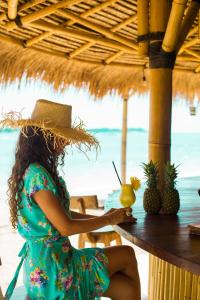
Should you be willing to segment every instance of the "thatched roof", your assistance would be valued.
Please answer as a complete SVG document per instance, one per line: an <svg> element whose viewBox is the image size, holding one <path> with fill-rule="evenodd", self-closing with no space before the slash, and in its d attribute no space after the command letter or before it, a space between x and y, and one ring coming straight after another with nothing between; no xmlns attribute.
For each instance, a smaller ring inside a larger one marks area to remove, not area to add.
<svg viewBox="0 0 200 300"><path fill-rule="evenodd" d="M138 52L138 39L137 0L52 0L33 0L29 1L19 0L1 0L0 5L0 83L10 83L17 79L20 81L23 76L33 79L40 79L52 85L56 89L64 89L72 84L78 87L87 86L93 95L100 97L109 92L116 91L123 96L135 92L143 93L148 90L148 56L141 56ZM200 95L200 53L199 49L200 41L198 37L198 20L197 18L180 51L176 61L174 75L174 94L183 96L190 100L196 95Z"/></svg>

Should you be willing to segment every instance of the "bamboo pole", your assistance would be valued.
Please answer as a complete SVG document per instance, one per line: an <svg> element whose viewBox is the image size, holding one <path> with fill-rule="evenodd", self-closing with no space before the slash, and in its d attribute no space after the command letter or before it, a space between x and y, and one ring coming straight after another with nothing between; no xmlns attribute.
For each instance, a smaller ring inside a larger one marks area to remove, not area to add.
<svg viewBox="0 0 200 300"><path fill-rule="evenodd" d="M195 69L195 73L198 73L200 70L200 65Z"/></svg>
<svg viewBox="0 0 200 300"><path fill-rule="evenodd" d="M138 0L137 3L137 7L138 25L138 37L146 35L149 33L149 0ZM138 51L140 55L148 56L149 41L147 40L146 40L144 41L139 42L139 46Z"/></svg>
<svg viewBox="0 0 200 300"><path fill-rule="evenodd" d="M115 49L122 50L123 50L130 53L135 53L134 49L130 48L130 47L120 43L120 42L100 37L94 34L82 32L77 30L64 28L63 26L51 24L45 21L36 21L29 24L29 26L35 27L40 29L43 30L48 31L62 35L64 34L67 35L83 40L101 44Z"/></svg>
<svg viewBox="0 0 200 300"><path fill-rule="evenodd" d="M120 50L122 51L120 51L113 55L109 57L105 60L105 63L108 64L115 60L116 59L124 53L124 51Z"/></svg>
<svg viewBox="0 0 200 300"><path fill-rule="evenodd" d="M65 7L66 8L79 3L82 0L64 0L54 4L53 4L40 10L27 15L20 18L21 23L24 25L26 24L26 25L32 22L47 16L55 12L57 9ZM17 24L13 21L12 21L5 24L4 27L9 31L14 29L17 28Z"/></svg>
<svg viewBox="0 0 200 300"><path fill-rule="evenodd" d="M37 43L46 38L52 35L52 32L48 31L45 31L45 32L39 35L38 36L26 41L25 43L26 47L29 47L36 43ZM88 42L77 49L68 54L70 58L74 57L82 52L87 49L95 45L95 42ZM115 25L114 27L110 29L113 33L114 32L129 24L134 21L135 21L136 17L136 15L132 16L133 17L128 18L119 24ZM108 2L110 3L109 4L114 2L113 0L112 1L107 1L107 2L103 3L100 5L98 7L104 8L106 3L108 6ZM73 22L73 21L70 20L63 24L66 26L67 26ZM87 11L87 15L89 15L89 12L94 12L94 10L95 9L90 9L92 10ZM109 59L110 62L114 60L115 58L111 56ZM120 51L118 56L117 57L123 54L123 51ZM80 15L83 16L84 13ZM95 11L97 11L97 6L96 9Z"/></svg>
<svg viewBox="0 0 200 300"><path fill-rule="evenodd" d="M149 160L153 160L153 161L158 163L160 180L160 189L162 193L164 184L164 166L167 161L170 161L171 133L171 121L172 99L172 68L152 67L150 70L150 106L149 129ZM165 0L151 0L150 5L150 32L165 32L167 24L170 8L169 1ZM151 41L150 47L155 43L155 41ZM150 65L153 58L154 57L150 57ZM157 51L159 52L159 48Z"/></svg>
<svg viewBox="0 0 200 300"><path fill-rule="evenodd" d="M34 6L44 2L46 0L34 0L27 2L21 5L19 5L19 7L18 11L21 12L29 8L34 7ZM0 13L0 21L8 19L8 17L6 13L2 13L1 15Z"/></svg>
<svg viewBox="0 0 200 300"><path fill-rule="evenodd" d="M171 5L170 6L170 1L164 0L158 0L160 1L154 0L150 0L150 32L165 32L169 16Z"/></svg>
<svg viewBox="0 0 200 300"><path fill-rule="evenodd" d="M173 1L172 7L168 23L166 31L162 45L162 49L167 52L171 52L175 50L180 32L180 25L181 25L185 9L187 2L187 0L177 0Z"/></svg>
<svg viewBox="0 0 200 300"><path fill-rule="evenodd" d="M185 52L197 58L198 59L200 59L200 54L199 54L194 51L188 49L186 50L185 51Z"/></svg>
<svg viewBox="0 0 200 300"><path fill-rule="evenodd" d="M164 182L164 166L167 161L170 161L171 135L171 121L172 99L172 69L157 68L159 69L150 69L150 105L149 144L149 160L152 160L158 163L159 167L160 179L160 188L162 192Z"/></svg>
<svg viewBox="0 0 200 300"><path fill-rule="evenodd" d="M92 14L96 13L100 10L105 8L110 5L111 5L117 1L118 0L108 0L110 1L106 1L90 9L85 12L83 12L80 16L82 17L86 17ZM30 46L52 35L52 33L47 31L48 32L45 32L35 38L31 39L26 42L26 46ZM72 20L68 20L68 21L63 24L63 25L68 26L70 26L74 24L75 22ZM89 44L88 47L89 49Z"/></svg>
<svg viewBox="0 0 200 300"><path fill-rule="evenodd" d="M180 49L180 48L184 42L186 37L190 30L195 20L199 10L200 6L200 2L196 1L191 1L181 26L180 29L180 36L179 36L177 45L176 49L177 53Z"/></svg>
<svg viewBox="0 0 200 300"><path fill-rule="evenodd" d="M199 38L197 37L198 38L194 38L187 42L183 45L179 52L180 54L186 50L186 49L190 48L190 47L195 45L195 44L199 43Z"/></svg>
<svg viewBox="0 0 200 300"><path fill-rule="evenodd" d="M14 19L16 18L17 14L18 0L8 0L8 15L9 19L13 20Z"/></svg>
<svg viewBox="0 0 200 300"><path fill-rule="evenodd" d="M68 18L84 26L104 35L109 38L119 42L136 50L138 49L138 45L132 41L113 32L109 30L102 26L98 25L79 16L74 14L69 11L65 10L64 11L59 9L58 11L60 15L66 18Z"/></svg>
<svg viewBox="0 0 200 300"><path fill-rule="evenodd" d="M80 16L84 18L96 13L100 11L101 10L102 10L118 1L119 0L110 0L106 1L100 4L95 6L88 10L82 13ZM69 26L74 24L74 20L69 20L68 23Z"/></svg>
<svg viewBox="0 0 200 300"><path fill-rule="evenodd" d="M106 7L111 5L117 1L118 0L111 0L101 3L101 4L94 7L79 15L82 17L86 17L98 12L99 11L106 8ZM30 46L42 40L47 37L52 35L52 33L50 32L44 32L36 38L30 39L30 40L26 42L27 46ZM115 26L116 27L120 25L123 27L124 26L125 26L131 22L133 17L130 17L121 23ZM68 26L73 25L75 22L72 20L68 20L68 21L63 24L63 25ZM85 48L89 48L90 47L89 45ZM72 55L74 56L73 52ZM80 50L79 54L81 52ZM116 29L115 31L117 31Z"/></svg>
<svg viewBox="0 0 200 300"><path fill-rule="evenodd" d="M122 128L122 138L121 155L121 176L122 184L125 184L126 182L126 162L127 144L127 121L128 103L128 98L124 98L123 101L123 111Z"/></svg>

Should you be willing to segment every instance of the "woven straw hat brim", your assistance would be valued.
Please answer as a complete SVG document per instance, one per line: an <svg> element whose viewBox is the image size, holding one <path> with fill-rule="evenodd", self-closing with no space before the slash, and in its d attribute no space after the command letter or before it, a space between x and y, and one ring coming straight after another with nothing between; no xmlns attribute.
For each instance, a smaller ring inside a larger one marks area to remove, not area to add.
<svg viewBox="0 0 200 300"><path fill-rule="evenodd" d="M98 147L99 143L95 137L87 132L83 127L83 123L81 122L77 125L72 126L71 128L59 127L53 127L48 121L27 119L16 119L16 116L13 114L8 114L4 119L0 121L0 127L20 128L23 129L24 134L26 135L26 128L29 127L34 127L39 128L43 130L44 134L48 135L50 134L46 132L49 132L55 136L63 139L70 144L74 144L78 145L79 148L80 144L82 144L90 148L92 146Z"/></svg>

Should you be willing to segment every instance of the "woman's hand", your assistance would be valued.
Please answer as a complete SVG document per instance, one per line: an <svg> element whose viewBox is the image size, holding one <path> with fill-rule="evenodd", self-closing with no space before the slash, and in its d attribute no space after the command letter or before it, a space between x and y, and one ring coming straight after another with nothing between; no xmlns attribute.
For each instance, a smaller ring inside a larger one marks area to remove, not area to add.
<svg viewBox="0 0 200 300"><path fill-rule="evenodd" d="M126 222L130 222L134 223L136 220L135 218L131 216L132 210L132 208L127 207L129 208L125 208L115 209L113 208L104 214L105 215L107 216L109 220L109 224L112 225L116 225L120 223ZM128 215L129 213L129 217Z"/></svg>

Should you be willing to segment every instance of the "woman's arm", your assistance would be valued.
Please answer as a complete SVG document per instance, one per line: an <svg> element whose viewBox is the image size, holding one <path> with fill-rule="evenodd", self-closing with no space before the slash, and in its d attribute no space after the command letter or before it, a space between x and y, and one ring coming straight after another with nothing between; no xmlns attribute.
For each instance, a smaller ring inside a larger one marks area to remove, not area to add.
<svg viewBox="0 0 200 300"><path fill-rule="evenodd" d="M84 214L77 212L71 210L70 213L71 213L72 219L88 219L96 217L95 215L85 214Z"/></svg>
<svg viewBox="0 0 200 300"><path fill-rule="evenodd" d="M59 231L62 236L68 236L80 233L89 232L108 225L114 225L126 221L133 222L133 218L127 217L125 209L114 210L108 214L102 216L85 219L77 219L73 220L66 215L64 210L60 202L51 191L41 190L34 193L33 198L35 201L37 203L53 226Z"/></svg>
<svg viewBox="0 0 200 300"><path fill-rule="evenodd" d="M41 190L33 194L33 198L40 207L45 214L48 219L55 228L59 231L61 235L65 236L69 236L75 234L87 232L100 228L109 224L109 220L107 216L95 217L86 220L82 219L78 219L74 220L70 218L66 215L64 210L60 202L51 191Z"/></svg>

